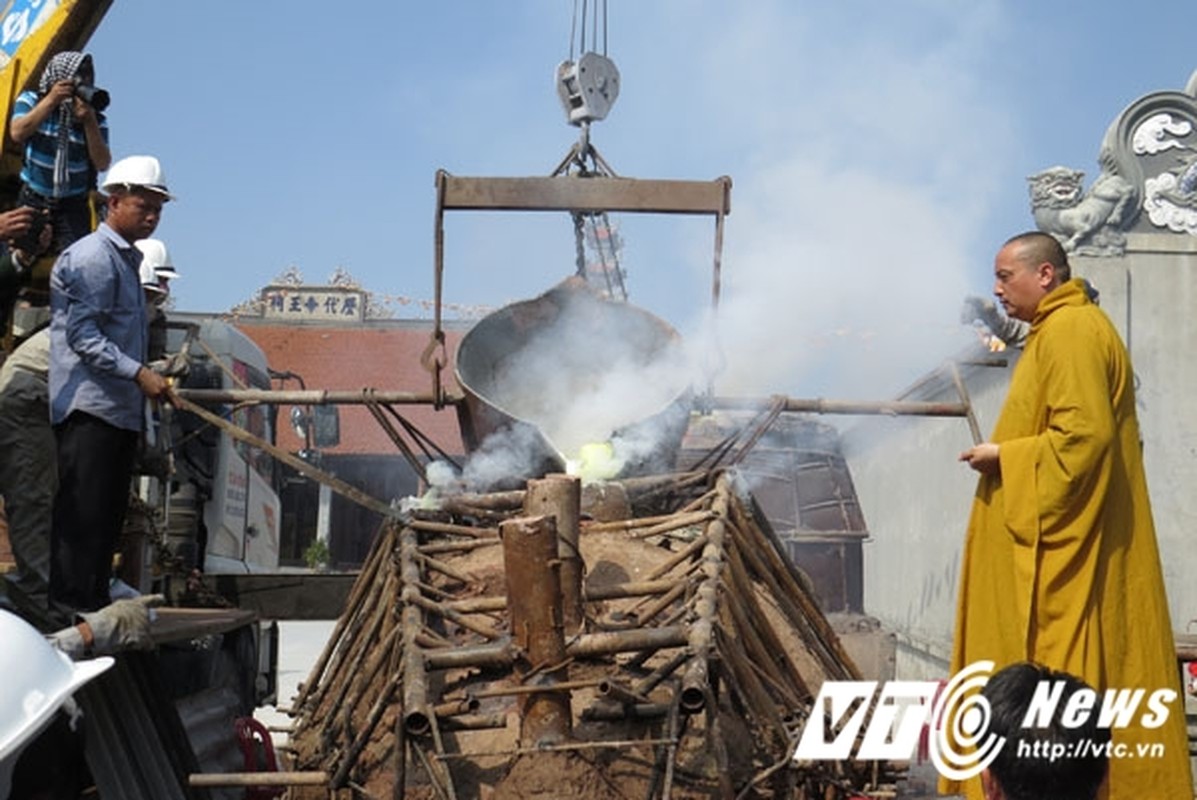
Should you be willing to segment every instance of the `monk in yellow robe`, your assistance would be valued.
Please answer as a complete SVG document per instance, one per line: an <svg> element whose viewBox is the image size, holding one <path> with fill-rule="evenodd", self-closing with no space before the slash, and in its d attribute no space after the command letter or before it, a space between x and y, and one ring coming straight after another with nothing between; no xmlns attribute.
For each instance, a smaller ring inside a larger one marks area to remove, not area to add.
<svg viewBox="0 0 1197 800"><path fill-rule="evenodd" d="M1113 745L1107 790L1110 799L1190 800L1194 797L1188 756L1183 701L1171 624L1143 466L1130 359L1124 345L1105 313L1089 300L1082 280L1072 280L1065 252L1051 235L1035 232L1013 237L995 258L995 293L1009 316L1032 323L1025 349L1013 372L1008 396L990 441L971 448L959 457L981 473L968 529L962 562L952 665L953 673L978 660L996 661L996 669L1025 659L1076 675L1097 689L1099 710L1104 689L1147 690L1127 727L1112 726ZM1172 690L1164 724L1152 728L1146 699L1158 690ZM983 797L979 778L963 787L970 799ZM942 781L940 789L948 794L963 791L959 783ZM1126 745L1127 757L1117 757L1119 745Z"/></svg>

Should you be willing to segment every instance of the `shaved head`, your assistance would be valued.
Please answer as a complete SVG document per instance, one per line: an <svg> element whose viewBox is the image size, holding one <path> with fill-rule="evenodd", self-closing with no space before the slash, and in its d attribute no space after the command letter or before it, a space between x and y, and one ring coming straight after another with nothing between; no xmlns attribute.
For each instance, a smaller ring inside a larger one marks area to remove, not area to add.
<svg viewBox="0 0 1197 800"><path fill-rule="evenodd" d="M1003 248L1010 247L1018 260L1031 268L1046 262L1053 267L1059 283L1067 282L1071 276L1067 255L1061 243L1052 235L1038 231L1030 231L1013 236L1004 243Z"/></svg>

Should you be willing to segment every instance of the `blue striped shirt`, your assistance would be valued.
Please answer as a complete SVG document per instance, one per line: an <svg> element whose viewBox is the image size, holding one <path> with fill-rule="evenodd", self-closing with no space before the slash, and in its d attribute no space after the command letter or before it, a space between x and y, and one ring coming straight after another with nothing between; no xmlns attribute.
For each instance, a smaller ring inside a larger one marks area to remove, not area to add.
<svg viewBox="0 0 1197 800"><path fill-rule="evenodd" d="M121 429L141 431L143 410L142 393L134 378L147 355L147 316L139 274L141 252L102 222L96 231L78 240L61 253L51 272L51 353L49 385L52 424L60 424L73 411L83 411Z"/></svg>
<svg viewBox="0 0 1197 800"><path fill-rule="evenodd" d="M37 130L26 142L21 179L30 189L47 198L54 198L54 167L59 126L57 108L39 126ZM68 185L60 196L69 197L85 194L94 186L95 174L88 151L85 130L81 124L71 125L69 136L68 159ZM32 110L39 100L39 95L32 91L24 91L19 94L14 104L13 119L24 116ZM109 134L105 116L94 111L104 142L108 142Z"/></svg>

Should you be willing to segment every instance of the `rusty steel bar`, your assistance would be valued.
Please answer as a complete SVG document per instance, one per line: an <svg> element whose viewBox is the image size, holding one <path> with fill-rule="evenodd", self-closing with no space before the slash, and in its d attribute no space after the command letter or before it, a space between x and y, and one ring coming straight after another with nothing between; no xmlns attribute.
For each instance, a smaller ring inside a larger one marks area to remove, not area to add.
<svg viewBox="0 0 1197 800"><path fill-rule="evenodd" d="M566 649L567 655L582 658L645 650L657 650L669 647L678 647L686 645L688 637L686 626L674 626L612 631L583 635L570 642Z"/></svg>
<svg viewBox="0 0 1197 800"><path fill-rule="evenodd" d="M480 699L472 693L463 698L453 700L443 701L433 707L433 713L440 719L452 716L474 713L480 708Z"/></svg>
<svg viewBox="0 0 1197 800"><path fill-rule="evenodd" d="M559 578L556 567L558 549L556 525L552 517L538 516L505 521L500 526L503 549L511 627L516 644L527 654L527 663L517 662L517 674L524 675L531 668L562 664L567 661L561 608L562 602ZM573 729L569 690L533 694L521 705L520 741L532 747L569 740ZM549 687L563 678L561 668L551 667L540 674L539 678Z"/></svg>
<svg viewBox="0 0 1197 800"><path fill-rule="evenodd" d="M462 525L415 519L409 522L409 526L416 530L431 533L440 533L465 536L473 538L498 538L498 528L493 528Z"/></svg>
<svg viewBox="0 0 1197 800"><path fill-rule="evenodd" d="M478 699L524 695L540 693L551 690L569 690L598 687L605 679L589 679L560 682L551 686L537 685L523 685L492 688L470 693L470 697Z"/></svg>
<svg viewBox="0 0 1197 800"><path fill-rule="evenodd" d="M333 631L307 678L300 686L293 707L301 708L318 684L349 622L353 612L357 608L368 591L376 587L375 578L382 564L387 563L395 542L394 527L386 524L371 549L346 602L345 610L338 618Z"/></svg>
<svg viewBox="0 0 1197 800"><path fill-rule="evenodd" d="M705 534L696 539L668 560L657 567L649 574L648 579L653 580L661 578L679 565L704 549L709 541Z"/></svg>
<svg viewBox="0 0 1197 800"><path fill-rule="evenodd" d="M598 684L597 689L598 696L627 705L648 704L650 700L617 681L610 679L605 679Z"/></svg>
<svg viewBox="0 0 1197 800"><path fill-rule="evenodd" d="M709 523L706 533L707 543L703 551L702 564L703 577L695 594L694 609L696 616L688 641L691 658L683 673L680 706L683 712L693 714L703 709L710 689L709 676L709 658L714 642L714 629L719 600L718 595L724 564L724 539L726 531L725 519L728 512L730 488L727 477L724 473L717 480L717 494L711 508L717 517Z"/></svg>
<svg viewBox="0 0 1197 800"><path fill-rule="evenodd" d="M501 544L496 535L493 539L479 539L466 541L440 542L421 546L420 552L424 554L461 553L484 547Z"/></svg>
<svg viewBox="0 0 1197 800"><path fill-rule="evenodd" d="M458 612L446 607L444 603L438 603L418 595L413 601L423 609L440 615L456 624L481 636L491 641L499 639L503 634L491 627L469 619L467 615Z"/></svg>
<svg viewBox="0 0 1197 800"><path fill-rule="evenodd" d="M467 585L478 582L478 577L464 573L432 556L417 550L417 559L422 565L458 582Z"/></svg>
<svg viewBox="0 0 1197 800"><path fill-rule="evenodd" d="M635 611L645 601L641 601L634 606L631 612L636 614L636 621L642 625L648 623L685 594L688 587L689 581L683 580L678 582L670 591L659 597L655 601L642 611Z"/></svg>
<svg viewBox="0 0 1197 800"><path fill-rule="evenodd" d="M639 719L652 719L661 717L666 715L671 707L672 703L659 703L637 704L629 706L608 701L600 705L591 706L584 710L582 717L587 721L618 721L630 718Z"/></svg>
<svg viewBox="0 0 1197 800"><path fill-rule="evenodd" d="M437 756L440 761L450 761L486 757L509 757L550 752L565 752L610 749L633 749L658 745L669 744L667 739L642 738L644 739L579 741L531 748L519 748L508 750L496 750L472 752L445 753Z"/></svg>
<svg viewBox="0 0 1197 800"><path fill-rule="evenodd" d="M710 521L713 515L709 510L687 514L675 515L674 519L662 522L642 530L636 530L629 535L633 538L640 539L671 532L682 528L689 527Z"/></svg>
<svg viewBox="0 0 1197 800"><path fill-rule="evenodd" d="M820 398L806 399L785 397L782 410L788 412L828 414L963 417L967 416L968 410L963 403L897 401L855 401L827 400ZM715 409L757 409L768 408L773 401L768 398L714 397L712 403Z"/></svg>
<svg viewBox="0 0 1197 800"><path fill-rule="evenodd" d="M620 178L597 175L546 177L474 177L456 176L440 171L438 175L439 186L443 187L443 210L566 211L585 213L611 212L726 215L730 212L730 178L722 177L709 181Z"/></svg>
<svg viewBox="0 0 1197 800"><path fill-rule="evenodd" d="M487 714L468 714L438 718L438 724L446 731L470 730L498 729L507 727L507 714L499 712Z"/></svg>
<svg viewBox="0 0 1197 800"><path fill-rule="evenodd" d="M738 500L731 504L732 522L746 538L745 550L761 556L768 569L778 581L782 591L775 595L783 609L792 602L794 610L788 617L822 666L824 673L832 680L860 680L858 668L844 649L838 637L818 607L817 602L803 583L796 569L784 555L780 540L775 535L758 525Z"/></svg>
<svg viewBox="0 0 1197 800"><path fill-rule="evenodd" d="M666 514L662 515L606 521L583 521L581 532L585 534L593 533L629 531L650 526L661 522L665 522L673 519L676 514Z"/></svg>
<svg viewBox="0 0 1197 800"><path fill-rule="evenodd" d="M681 651L656 668L649 674L632 686L634 692L641 695L647 695L658 685L689 660L689 653Z"/></svg>
<svg viewBox="0 0 1197 800"><path fill-rule="evenodd" d="M572 632L579 630L584 622L584 611L582 601L582 586L583 564L579 546L581 495L581 481L580 477L554 473L542 479L528 480L524 505L524 514L530 517L544 515L554 517L556 526L558 571L560 585L562 620L565 629Z"/></svg>
<svg viewBox="0 0 1197 800"><path fill-rule="evenodd" d="M591 588L586 586L583 590L583 598L588 601L594 601L656 595L666 593L675 587L679 581L674 579L623 583ZM490 613L502 611L507 608L507 599L503 596L484 596L444 602L444 607L460 613Z"/></svg>
<svg viewBox="0 0 1197 800"><path fill-rule="evenodd" d="M295 786L327 786L329 782L329 775L323 771L309 771L305 772L252 772L230 773L192 773L188 775L188 786L197 788Z"/></svg>
<svg viewBox="0 0 1197 800"><path fill-rule="evenodd" d="M967 419L974 444L982 444L984 438L974 411L969 393L961 375L958 365L955 361L949 361L948 368L961 402L967 410Z"/></svg>
<svg viewBox="0 0 1197 800"><path fill-rule="evenodd" d="M659 650L665 648L686 646L688 639L688 628L684 625L672 625L653 628L623 630L580 635L566 645L566 657L587 658L629 652ZM439 670L472 667L487 667L498 668L509 667L515 660L520 649L512 642L498 642L467 647L449 647L425 650L423 654L428 669Z"/></svg>
<svg viewBox="0 0 1197 800"><path fill-rule="evenodd" d="M390 703L391 698L401 679L401 674L395 674L388 682L369 712L365 726L356 736L345 753L340 765L333 777L331 782L332 788L343 788L348 781L350 772L357 763L359 757L366 746Z"/></svg>
<svg viewBox="0 0 1197 800"><path fill-rule="evenodd" d="M502 669L511 667L520 651L510 640L494 643L462 647L450 646L426 649L423 654L426 666L430 670L444 670L473 667Z"/></svg>
<svg viewBox="0 0 1197 800"><path fill-rule="evenodd" d="M355 503L379 514L386 518L391 518L397 516L397 510L327 472L314 467L307 462L259 437L254 435L184 397L179 397L177 401L180 409L198 416L206 422L229 434L232 438L269 454L275 459L288 465L301 474L325 486Z"/></svg>
<svg viewBox="0 0 1197 800"><path fill-rule="evenodd" d="M195 403L208 404L340 405L392 404L397 405L432 405L435 400L434 394L428 393L389 391L380 391L372 389L352 390L274 390L252 389L176 389L176 394L181 398ZM445 401L452 404L462 401L462 397L450 397Z"/></svg>
<svg viewBox="0 0 1197 800"><path fill-rule="evenodd" d="M405 526L400 534L400 575L402 582L400 597L402 608L401 621L403 632L403 654L402 659L403 681L402 707L405 731L410 735L419 736L427 734L430 729L427 676L422 651L416 640L425 626L423 612L416 599L420 596L418 587L421 577L417 560L418 532Z"/></svg>

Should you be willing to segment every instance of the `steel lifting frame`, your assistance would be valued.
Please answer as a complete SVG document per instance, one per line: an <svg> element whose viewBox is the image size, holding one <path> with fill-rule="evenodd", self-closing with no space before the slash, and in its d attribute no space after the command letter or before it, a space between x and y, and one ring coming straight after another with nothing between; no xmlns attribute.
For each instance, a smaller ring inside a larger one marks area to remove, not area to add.
<svg viewBox="0 0 1197 800"><path fill-rule="evenodd" d="M562 211L577 213L620 212L695 215L712 215L715 219L712 289L712 306L718 308L721 288L721 263L725 217L730 213L731 178L724 176L708 181L640 179L595 175L558 175L549 177L496 178L455 176L439 169L436 178L435 243L434 251L435 321L432 336L421 360L432 376L437 409L446 403L441 373L447 362L442 316L442 302L444 267L444 215L446 211Z"/></svg>

